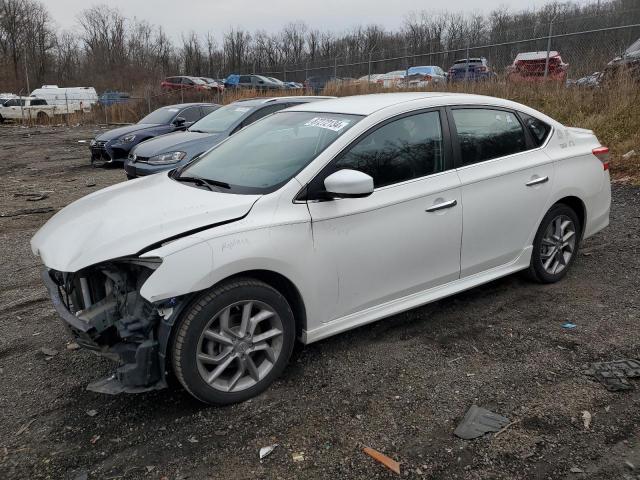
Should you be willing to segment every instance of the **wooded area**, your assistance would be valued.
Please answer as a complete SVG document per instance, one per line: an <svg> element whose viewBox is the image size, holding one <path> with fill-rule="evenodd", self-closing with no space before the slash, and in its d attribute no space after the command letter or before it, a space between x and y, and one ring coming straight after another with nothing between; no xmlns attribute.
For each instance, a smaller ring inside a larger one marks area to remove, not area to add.
<svg viewBox="0 0 640 480"><path fill-rule="evenodd" d="M377 25L356 26L345 32L322 31L303 22L288 23L277 33L231 28L224 32L209 32L204 36L186 31L178 41L171 39L163 28L143 20L126 18L120 11L105 5L92 6L79 13L75 31L58 30L45 5L35 0L0 0L0 91L25 91L44 84L95 86L98 90L117 89L141 93L156 86L159 80L166 75L185 74L200 76L223 77L230 73L281 72L298 69L298 79L308 73L309 69L342 65L341 76L355 76L363 73L363 67L349 65L371 59L381 68L396 68L400 62L381 62L380 59L455 50L535 38L542 39L527 48L546 48L544 40L553 21L553 35L640 23L640 7L637 0L593 1L589 3L552 2L537 10L513 11L498 8L487 15L424 11L405 14L402 27L394 32ZM631 34L627 31L607 31L605 59L613 51L622 52ZM591 44L585 46L585 50L597 49L602 43L601 36ZM576 38L576 42L584 42L584 38Z"/></svg>

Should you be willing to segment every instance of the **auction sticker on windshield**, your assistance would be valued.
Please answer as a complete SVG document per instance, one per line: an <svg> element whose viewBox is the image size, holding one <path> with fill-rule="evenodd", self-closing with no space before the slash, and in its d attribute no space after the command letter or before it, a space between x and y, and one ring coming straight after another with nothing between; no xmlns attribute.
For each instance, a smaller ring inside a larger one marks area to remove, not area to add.
<svg viewBox="0 0 640 480"><path fill-rule="evenodd" d="M315 117L310 120L303 125L310 126L322 128L327 129L338 132L344 128L351 122L347 120L339 120L319 117Z"/></svg>
<svg viewBox="0 0 640 480"><path fill-rule="evenodd" d="M243 113L248 111L251 109L248 107L238 107L233 111L239 112L243 112Z"/></svg>

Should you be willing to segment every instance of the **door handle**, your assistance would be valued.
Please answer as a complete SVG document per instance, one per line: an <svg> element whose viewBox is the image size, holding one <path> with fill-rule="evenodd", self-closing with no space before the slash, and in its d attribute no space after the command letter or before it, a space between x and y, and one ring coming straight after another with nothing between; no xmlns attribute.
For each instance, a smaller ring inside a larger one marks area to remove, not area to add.
<svg viewBox="0 0 640 480"><path fill-rule="evenodd" d="M524 185L528 186L534 186L539 184L546 183L549 179L548 175L543 177L539 177L532 180L531 180Z"/></svg>
<svg viewBox="0 0 640 480"><path fill-rule="evenodd" d="M451 201L447 201L436 204L430 207L425 210L427 212L432 212L439 211L439 210L451 208L457 205L457 200L449 200Z"/></svg>

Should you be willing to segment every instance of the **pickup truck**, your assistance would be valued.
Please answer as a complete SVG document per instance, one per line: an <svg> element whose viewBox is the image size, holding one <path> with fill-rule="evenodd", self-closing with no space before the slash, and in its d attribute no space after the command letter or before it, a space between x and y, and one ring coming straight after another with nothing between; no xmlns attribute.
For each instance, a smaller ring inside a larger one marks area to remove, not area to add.
<svg viewBox="0 0 640 480"><path fill-rule="evenodd" d="M0 100L0 124L5 120L23 120L36 119L41 120L53 118L54 115L59 115L67 113L67 106L53 105L49 105L45 99L33 97L17 97ZM72 113L79 110L79 105L75 103L69 103L68 108L68 113Z"/></svg>

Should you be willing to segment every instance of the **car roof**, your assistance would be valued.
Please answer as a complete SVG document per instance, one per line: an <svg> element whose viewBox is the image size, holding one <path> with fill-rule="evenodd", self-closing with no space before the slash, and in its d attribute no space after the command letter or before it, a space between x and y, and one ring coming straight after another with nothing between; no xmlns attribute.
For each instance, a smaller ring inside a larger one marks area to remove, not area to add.
<svg viewBox="0 0 640 480"><path fill-rule="evenodd" d="M334 99L337 97L327 96L284 96L280 97L256 97L245 99L241 99L232 103L241 103L246 106L260 106L266 104L270 104L285 103L293 101L308 103L320 100Z"/></svg>
<svg viewBox="0 0 640 480"><path fill-rule="evenodd" d="M434 106L449 105L480 104L508 108L514 108L517 104L509 101L494 97L480 95L439 92L404 92L402 93L384 93L343 97L312 104L303 104L292 107L288 110L297 111L334 113L362 115L369 115L377 111L404 103L422 100L434 100L428 103ZM422 102L421 107L426 108L430 107Z"/></svg>
<svg viewBox="0 0 640 480"><path fill-rule="evenodd" d="M158 108L179 108L179 109L191 106L217 106L217 104L206 102L195 102L193 103L185 103L169 105L164 106Z"/></svg>

